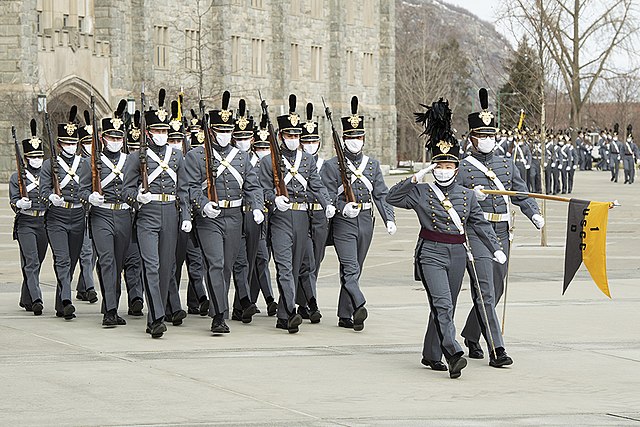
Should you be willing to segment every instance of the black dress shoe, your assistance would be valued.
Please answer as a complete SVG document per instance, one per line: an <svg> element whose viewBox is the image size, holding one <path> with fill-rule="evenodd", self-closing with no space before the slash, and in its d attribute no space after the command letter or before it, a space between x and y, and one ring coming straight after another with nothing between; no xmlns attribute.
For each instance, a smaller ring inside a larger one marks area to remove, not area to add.
<svg viewBox="0 0 640 427"><path fill-rule="evenodd" d="M210 305L210 301L207 299L206 299L202 301L199 306L199 312L200 316L207 316L209 311Z"/></svg>
<svg viewBox="0 0 640 427"><path fill-rule="evenodd" d="M287 328L288 332L291 334L296 333L299 331L299 327L302 322L302 318L299 314L295 314L288 319Z"/></svg>
<svg viewBox="0 0 640 427"><path fill-rule="evenodd" d="M241 321L246 324L251 323L253 315L255 315L257 310L257 306L253 303L250 304L250 305L242 310Z"/></svg>
<svg viewBox="0 0 640 427"><path fill-rule="evenodd" d="M278 318L276 324L276 328L279 329L287 330L288 328L288 320L286 319L282 319Z"/></svg>
<svg viewBox="0 0 640 427"><path fill-rule="evenodd" d="M76 317L74 313L75 313L75 308L72 303L71 305L70 302L68 305L64 306L63 311L63 316L65 320L70 320Z"/></svg>
<svg viewBox="0 0 640 427"><path fill-rule="evenodd" d="M318 308L315 310L310 311L309 316L310 321L312 324L316 324L319 323L322 317L322 315Z"/></svg>
<svg viewBox="0 0 640 427"><path fill-rule="evenodd" d="M86 293L85 300L92 304L97 302L98 301L98 297L96 292L93 288L86 291Z"/></svg>
<svg viewBox="0 0 640 427"><path fill-rule="evenodd" d="M110 312L109 312L104 315L102 323L102 327L103 326L110 328L117 326L117 319L115 314Z"/></svg>
<svg viewBox="0 0 640 427"><path fill-rule="evenodd" d="M483 351L481 347L478 343L471 341L465 339L464 342L465 346L467 346L469 350L469 358L476 359L483 359L484 355Z"/></svg>
<svg viewBox="0 0 640 427"><path fill-rule="evenodd" d="M368 312L364 306L362 306L355 311L353 317L353 327L354 331L362 331L364 328L364 322L368 316Z"/></svg>
<svg viewBox="0 0 640 427"><path fill-rule="evenodd" d="M236 309L234 308L232 312L231 320L238 321L242 321L242 315L243 311L240 309Z"/></svg>
<svg viewBox="0 0 640 427"><path fill-rule="evenodd" d="M212 333L217 334L229 333L231 331L230 330L225 321L223 315L216 315L212 321L211 330Z"/></svg>
<svg viewBox="0 0 640 427"><path fill-rule="evenodd" d="M141 299L137 298L131 302L128 312L128 316L129 315L138 317L143 316L143 302Z"/></svg>
<svg viewBox="0 0 640 427"><path fill-rule="evenodd" d="M354 324L351 318L339 318L338 325L340 327L344 328L353 329L354 325Z"/></svg>
<svg viewBox="0 0 640 427"><path fill-rule="evenodd" d="M200 311L198 307L188 307L187 313L190 315L199 315L200 313Z"/></svg>
<svg viewBox="0 0 640 427"><path fill-rule="evenodd" d="M261 311L256 305L256 310L255 314L260 314L261 312Z"/></svg>
<svg viewBox="0 0 640 427"><path fill-rule="evenodd" d="M161 319L158 320L154 321L151 325L147 327L146 332L150 334L152 338L156 339L162 337L163 333L167 331L167 328L165 324Z"/></svg>
<svg viewBox="0 0 640 427"><path fill-rule="evenodd" d="M183 321L187 316L187 313L183 310L179 310L172 314L171 319L173 326L178 326L182 325Z"/></svg>
<svg viewBox="0 0 640 427"><path fill-rule="evenodd" d="M310 315L309 310L307 307L303 306L299 306L297 310L297 312L302 318L303 319L307 320L310 319Z"/></svg>
<svg viewBox="0 0 640 427"><path fill-rule="evenodd" d="M32 305L28 305L21 302L19 304L20 307L25 309L28 313L29 312L33 311L33 307Z"/></svg>
<svg viewBox="0 0 640 427"><path fill-rule="evenodd" d="M117 325L119 326L123 326L127 324L125 319L118 315L116 315Z"/></svg>
<svg viewBox="0 0 640 427"><path fill-rule="evenodd" d="M272 317L276 315L278 306L277 302L273 301L267 304L267 313L269 317Z"/></svg>
<svg viewBox="0 0 640 427"><path fill-rule="evenodd" d="M433 361L422 358L421 362L423 365L428 367L435 371L447 371L448 369L446 365L443 362L439 361Z"/></svg>
<svg viewBox="0 0 640 427"><path fill-rule="evenodd" d="M448 361L449 368L450 378L454 379L461 376L461 370L466 367L467 363L466 359L462 356L463 352L459 352L461 353L455 355L450 359Z"/></svg>
<svg viewBox="0 0 640 427"><path fill-rule="evenodd" d="M495 350L496 355L494 358L493 354L490 354L490 358L489 365L493 367L499 368L513 364L513 361L507 354L503 347L499 347Z"/></svg>
<svg viewBox="0 0 640 427"><path fill-rule="evenodd" d="M87 301L86 297L86 293L82 291L77 291L76 295L76 299L82 301Z"/></svg>
<svg viewBox="0 0 640 427"><path fill-rule="evenodd" d="M42 302L36 301L38 302L33 303L32 308L32 310L35 316L39 316L42 314L43 310L43 306Z"/></svg>

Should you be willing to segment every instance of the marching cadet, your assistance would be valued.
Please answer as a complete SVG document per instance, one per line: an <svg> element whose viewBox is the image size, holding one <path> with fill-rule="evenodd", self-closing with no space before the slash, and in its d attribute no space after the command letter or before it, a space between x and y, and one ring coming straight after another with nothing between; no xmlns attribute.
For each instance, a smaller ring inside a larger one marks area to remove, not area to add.
<svg viewBox="0 0 640 427"><path fill-rule="evenodd" d="M540 136L535 132L531 141L531 166L528 172L528 187L531 192L542 193L541 169L542 161L542 144L540 140Z"/></svg>
<svg viewBox="0 0 640 427"><path fill-rule="evenodd" d="M526 186L527 175L527 171L530 169L532 160L531 157L531 151L528 145L524 142L524 138L523 133L517 133L512 148L511 153L513 157L514 162L522 180L525 181Z"/></svg>
<svg viewBox="0 0 640 427"><path fill-rule="evenodd" d="M20 171L13 173L10 178L9 185L9 193L10 205L16 214L13 231L13 237L18 243L20 250L20 257L23 276L20 299L20 306L38 316L43 313L43 300L39 278L42 263L46 255L48 245L44 217L46 210L46 204L40 199L40 175L44 154L42 140L37 136L36 119L30 121L31 137L26 139L22 140L22 162L26 163L23 175L19 176Z"/></svg>
<svg viewBox="0 0 640 427"><path fill-rule="evenodd" d="M289 97L289 113L277 117L278 127L277 144L281 144L281 158L272 158L273 152L260 162L260 183L263 189L265 201L270 205L269 228L269 235L273 257L276 267L276 275L279 293L276 328L285 329L290 333L297 333L303 318L296 311L296 293L301 267L307 246L309 227L308 203L317 199L329 219L335 214L335 208L330 202L329 195L317 171L315 159L308 153L300 149L300 136L302 132L301 118L296 112L296 96L292 94ZM286 187L287 195L276 193L274 180L272 160L285 176L281 177Z"/></svg>
<svg viewBox="0 0 640 427"><path fill-rule="evenodd" d="M85 228L85 210L80 197L80 183L90 172L88 163L81 156L76 155L78 147L78 126L75 121L78 108L74 105L70 111L68 123L58 124L57 133L57 145L60 153L52 152L52 157L44 162L41 173L41 198L50 204L46 214L45 221L48 238L52 250L54 261L54 269L57 281L55 304L56 316L69 320L75 318L75 308L72 302L71 280L81 252Z"/></svg>
<svg viewBox="0 0 640 427"><path fill-rule="evenodd" d="M94 251L91 235L89 231L89 221L87 220L79 263L80 271L76 288L76 299L83 301L87 301L92 304L98 301L98 297L95 288L94 277L93 273L96 265L96 255ZM91 156L93 129L91 122L90 114L88 110L84 110L84 114L85 126L79 126L78 131L80 154L84 159L89 159Z"/></svg>
<svg viewBox="0 0 640 427"><path fill-rule="evenodd" d="M579 165L578 149L571 144L570 137L568 134L566 138L568 148L568 152L569 162L567 172L567 191L570 195L572 192L574 182L575 172Z"/></svg>
<svg viewBox="0 0 640 427"><path fill-rule="evenodd" d="M229 333L230 329L225 321L229 314L228 294L233 266L240 248L243 219L242 206L250 202L253 220L259 225L264 219L262 198L256 172L251 166L248 154L230 145L234 128L233 113L229 108L230 92L224 91L221 110L209 110L208 119L213 131L207 136L208 126L204 125L205 137L211 138L211 146L205 141L205 146L195 148L188 153L186 159L190 196L194 211L195 228L205 267L205 276L210 301L209 316L213 318L210 331L215 334ZM250 321L257 308L250 300L247 294L241 296L240 301L243 311L242 317ZM218 200L211 200L209 196L214 190L209 185L214 185ZM216 181L210 183L211 173Z"/></svg>
<svg viewBox="0 0 640 427"><path fill-rule="evenodd" d="M627 137L625 142L622 148L622 152L623 166L625 179L624 184L631 184L634 182L635 174L635 160L637 152L637 147L633 141L632 130L632 126L630 123L627 128Z"/></svg>
<svg viewBox="0 0 640 427"><path fill-rule="evenodd" d="M469 349L469 357L481 359L483 355L479 342L481 332L494 341L488 345L497 351L490 354L490 366L498 367L513 363L506 353L496 350L504 347L501 330L495 308L503 293L505 280L508 271L507 266L510 249L511 215L511 203L516 204L538 229L544 227L544 221L534 200L527 197L512 197L497 195L488 195L482 192L483 189L508 190L527 192L526 186L511 159L493 155L493 147L495 140L494 116L488 109L488 93L483 87L480 91L480 102L482 111L469 114L468 119L471 141L475 149L472 155L462 160L456 179L458 183L473 190L486 219L490 222L500 243L502 251L507 254L503 262L502 257L488 250L473 229L468 230L468 238L475 263L469 262L467 268L470 272L474 297L474 307L469 314L461 335L465 338L465 344ZM480 288L481 296L477 295L476 288ZM499 260L498 264L493 262L493 257Z"/></svg>
<svg viewBox="0 0 640 427"><path fill-rule="evenodd" d="M143 293L143 283L141 261L139 249L137 244L134 220L135 214L134 206L130 206L130 211L132 222L132 229L130 235L130 242L126 250L125 255L123 268L128 297L128 315L138 317L144 316L142 311L144 306ZM140 111L136 110L127 132L127 154L139 150L140 146L141 133L140 126Z"/></svg>
<svg viewBox="0 0 640 427"><path fill-rule="evenodd" d="M373 235L374 223L373 204L375 204L390 235L395 234L396 228L393 208L385 200L388 190L378 161L367 156L362 151L365 140L364 116L358 115L358 98L354 96L351 101L351 115L342 118L343 135L347 165L351 174L351 187L355 196L355 202L347 202L341 183L341 177L337 157L328 160L322 168L321 174L330 196L340 213L332 221L332 231L334 245L340 265L340 276L341 286L338 307L339 326L357 331L363 330L364 322L368 315L365 305L366 301L360 287L360 278L365 260Z"/></svg>
<svg viewBox="0 0 640 427"><path fill-rule="evenodd" d="M423 113L416 113L417 121L425 126L424 135L428 136L427 147L432 153L431 165L392 187L386 198L387 202L397 207L415 210L422 227L419 236L415 252L415 266L416 278L421 280L426 291L431 310L424 342L422 364L436 371L448 371L451 378L460 378L461 371L467 364L462 348L456 340L454 317L455 308L464 275L467 255L466 236L472 233L485 250L504 263L507 256L502 252L494 230L485 218L476 198L474 191L458 185L455 180L459 164L457 156L458 144L451 128L451 113L447 101L439 100ZM431 171L436 183L421 184L422 179ZM497 347L496 353L506 354L503 347ZM441 360L443 353L447 361L448 369Z"/></svg>
<svg viewBox="0 0 640 427"><path fill-rule="evenodd" d="M102 298L101 311L103 315L102 326L113 327L120 325L126 325L126 321L117 314L121 292L121 279L126 251L130 243L132 224L130 206L124 201L123 186L123 173L127 155L122 152L125 134L123 115L128 102L122 99L112 117L102 118L100 139L95 142L103 145L103 149L93 148L99 152L99 158L95 158L96 166L82 183L81 198L90 204L89 217L90 230L97 258L97 270ZM89 158L86 162L91 163L93 159Z"/></svg>
<svg viewBox="0 0 640 427"><path fill-rule="evenodd" d="M125 166L124 194L129 205L137 202L136 234L141 258L143 282L148 307L147 326L146 332L153 338L160 338L167 329L164 321L170 283L175 274L175 255L178 227L188 233L191 229L191 223L188 204L188 191L182 155L168 145L169 113L163 108L166 90L160 89L158 109L150 109L144 112L145 127L140 130L148 133L148 148L141 144L140 151L129 154Z"/></svg>
<svg viewBox="0 0 640 427"><path fill-rule="evenodd" d="M322 316L318 307L316 286L319 269L324 256L329 229L329 223L320 203L316 200L310 200L309 210L310 235L307 241L307 246L301 267L297 295L298 312L303 319L308 319L312 323L319 323ZM306 107L306 121L302 126L301 143L302 149L313 157L319 174L325 161L317 155L321 144L318 123L313 120L313 103L308 103Z"/></svg>
<svg viewBox="0 0 640 427"><path fill-rule="evenodd" d="M545 160L544 164L545 172L545 184L546 194L555 194L553 177L554 171L556 167L556 152L553 131L551 131L548 136L548 140L545 144Z"/></svg>
<svg viewBox="0 0 640 427"><path fill-rule="evenodd" d="M562 135L560 131L554 136L553 143L553 157L554 161L551 172L553 188L553 194L558 194L561 190L561 184L560 173L562 162L562 158L560 141L562 140Z"/></svg>
<svg viewBox="0 0 640 427"><path fill-rule="evenodd" d="M612 137L609 144L609 165L611 173L611 181L617 183L618 181L619 170L621 157L620 152L620 143L618 140L619 123L615 123L613 132Z"/></svg>
<svg viewBox="0 0 640 427"><path fill-rule="evenodd" d="M559 154L558 161L557 165L559 170L561 181L561 193L566 195L568 187L568 173L572 166L572 158L569 149L570 144L568 144L569 137L566 133L565 135L559 135L558 139L559 147Z"/></svg>
<svg viewBox="0 0 640 427"><path fill-rule="evenodd" d="M597 170L609 170L608 163L609 159L608 146L608 142L607 138L606 129L602 129L600 133L600 137L598 143L600 159L597 166Z"/></svg>

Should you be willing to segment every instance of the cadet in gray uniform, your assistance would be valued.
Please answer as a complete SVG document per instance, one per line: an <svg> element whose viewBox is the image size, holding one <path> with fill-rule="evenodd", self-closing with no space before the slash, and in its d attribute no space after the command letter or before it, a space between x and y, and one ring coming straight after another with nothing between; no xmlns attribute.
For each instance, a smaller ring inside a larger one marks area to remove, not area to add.
<svg viewBox="0 0 640 427"><path fill-rule="evenodd" d="M57 141L59 149L59 155L52 153L52 158L44 162L41 173L41 197L44 202L51 203L45 217L48 239L52 250L54 261L54 269L57 280L55 308L57 317L64 317L66 321L75 318L75 308L72 303L71 281L81 251L85 229L85 210L80 197L80 183L85 175L90 174L89 165L81 156L76 155L78 140L78 126L75 121L78 108L74 105L71 109L68 123L58 124ZM58 183L60 194L58 194L54 184L56 178Z"/></svg>
<svg viewBox="0 0 640 427"><path fill-rule="evenodd" d="M503 252L509 255L511 215L510 208L511 201L519 206L523 213L539 228L543 227L544 221L534 200L526 197L510 197L498 195L488 195L482 192L483 189L509 190L527 192L526 186L512 160L494 155L495 134L494 117L488 109L488 95L483 87L480 91L480 100L482 111L470 114L468 118L470 132L469 137L474 148L473 154L461 161L456 182L467 188L473 189L487 220L491 223L500 243ZM468 233L468 239L476 264L467 263L472 283L471 289L474 301L474 307L469 314L465 327L462 332L471 358L482 358L483 354L479 342L481 332L485 334L485 339L492 337L493 343L488 342L490 349L504 347L501 330L495 308L504 290L504 282L507 272L507 263L496 264L492 261L496 254L486 248L472 228ZM510 359L491 352L490 362L492 366L499 367L509 363ZM478 286L481 292L480 296L476 293Z"/></svg>
<svg viewBox="0 0 640 427"><path fill-rule="evenodd" d="M222 109L209 111L208 119L213 129L211 140L211 147L199 147L188 152L186 160L190 195L194 213L195 228L205 267L205 275L210 301L209 315L213 318L210 331L215 334L229 333L230 329L225 321L229 314L228 295L233 265L240 249L243 219L242 207L247 203L251 204L252 217L257 225L264 221L262 198L256 172L250 164L248 154L230 145L234 127L233 114L229 107L230 93L225 90L222 101ZM243 292L239 296L243 312L242 317L248 324L258 308L250 301L246 284L236 283L236 292ZM207 167L212 168L215 173L215 190L219 199L215 202L209 198L209 183L207 177ZM208 164L206 150L211 150Z"/></svg>
<svg viewBox="0 0 640 427"><path fill-rule="evenodd" d="M188 189L185 177L184 160L181 154L167 145L169 127L168 123L169 113L163 108L165 95L165 90L161 89L158 109L143 111L147 129L142 131L149 131L148 148L144 151L129 154L125 167L124 193L128 204L138 203L138 210L135 225L142 264L143 282L149 312L147 318L147 332L154 338L159 338L166 332L165 317L165 306L167 301L170 282L175 274L175 255L178 227L181 219L180 230L187 232L191 230L188 202ZM142 188L141 161L145 164L148 182L148 191Z"/></svg>
<svg viewBox="0 0 640 427"><path fill-rule="evenodd" d="M37 316L41 315L43 311L43 301L39 278L42 263L46 255L48 245L44 219L46 204L41 200L39 187L40 175L44 154L42 140L37 136L36 120L32 119L30 123L32 137L22 140L22 151L24 166L24 173L22 177L18 176L19 172L12 173L9 183L9 193L10 205L16 215L13 230L13 238L19 243L21 266L23 278L19 305Z"/></svg>
<svg viewBox="0 0 640 427"><path fill-rule="evenodd" d="M130 206L124 201L123 186L123 173L127 155L121 151L124 144L125 129L123 115L128 102L122 99L112 117L102 118L100 138L96 143L103 145L98 162L100 187L94 189L92 175L87 175L85 181L81 181L82 190L81 198L91 205L89 215L90 230L97 259L97 270L102 298L101 311L103 315L102 326L113 327L120 325L126 325L126 321L117 314L121 292L122 273L126 251L130 243L132 224Z"/></svg>
<svg viewBox="0 0 640 427"><path fill-rule="evenodd" d="M609 165L611 173L611 181L618 183L618 178L620 165L621 155L621 145L618 139L619 124L615 122L613 134L613 137L609 145Z"/></svg>
<svg viewBox="0 0 640 427"><path fill-rule="evenodd" d="M319 269L324 256L329 229L329 224L321 204L316 200L311 200L309 209L310 235L307 241L307 246L301 267L297 295L298 312L304 319L308 319L312 323L319 323L322 316L318 307L316 286ZM308 102L306 110L306 121L302 126L301 144L304 151L313 156L318 172L321 172L324 160L317 155L320 145L320 139L318 123L313 120L313 105Z"/></svg>
<svg viewBox="0 0 640 427"><path fill-rule="evenodd" d="M569 154L570 161L569 162L569 169L567 169L567 179L568 183L567 190L568 194L571 194L572 192L574 181L575 172L579 165L579 159L578 155L579 153L578 149L571 144L569 139L567 142Z"/></svg>
<svg viewBox="0 0 640 427"><path fill-rule="evenodd" d="M634 182L635 174L636 153L637 149L633 141L632 130L632 126L630 123L627 128L627 138L622 148L622 155L625 180L624 183L632 184Z"/></svg>
<svg viewBox="0 0 640 427"><path fill-rule="evenodd" d="M89 222L87 221L79 262L80 271L76 288L76 299L83 301L87 301L92 304L98 301L97 293L95 289L94 276L94 270L96 266L96 257L91 236L89 229ZM80 151L80 155L88 162L91 155L91 146L93 131L89 111L85 109L84 114L85 126L79 126L78 131Z"/></svg>
<svg viewBox="0 0 640 427"><path fill-rule="evenodd" d="M340 276L341 286L338 307L339 326L360 332L364 327L364 321L368 315L365 305L366 301L359 283L365 259L372 239L374 223L373 204L375 203L390 236L396 232L396 228L393 208L384 200L388 191L378 161L370 158L362 153L365 135L364 116L358 116L358 99L354 96L351 101L351 116L342 117L343 135L347 164L351 178L351 187L355 196L355 202L347 202L343 189L337 157L328 160L322 168L321 174L330 196L340 213L332 220L331 231L335 248L340 264Z"/></svg>
<svg viewBox="0 0 640 427"><path fill-rule="evenodd" d="M531 152L528 145L524 141L523 134L519 133L516 136L512 150L512 157L521 177L525 183L528 189L529 188L526 183L527 177L527 173L531 165L532 159Z"/></svg>
<svg viewBox="0 0 640 427"><path fill-rule="evenodd" d="M566 195L568 188L568 173L571 168L572 158L569 147L569 136L565 134L559 136L559 152L558 163L557 163L560 175L561 181L561 193Z"/></svg>
<svg viewBox="0 0 640 427"><path fill-rule="evenodd" d="M282 173L288 196L283 194L278 195L275 190L271 155L265 158L260 162L260 183L263 189L265 201L270 204L269 234L273 256L276 267L276 276L279 293L276 328L285 329L290 333L297 333L303 317L296 313L296 293L300 275L300 271L306 249L309 230L309 218L308 214L309 202L318 199L327 217L331 218L335 213L335 209L318 173L313 157L300 149L301 119L296 112L296 97L292 94L289 98L289 113L278 117L278 143L282 143L281 158L274 160Z"/></svg>
<svg viewBox="0 0 640 427"><path fill-rule="evenodd" d="M427 146L432 152L432 165L420 171L411 178L404 180L392 187L387 196L387 201L394 206L416 211L422 228L420 233L415 252L415 271L426 290L431 310L424 342L422 364L438 371L446 371L447 367L440 361L443 353L446 359L451 378L458 378L467 363L461 346L456 340L454 317L455 308L464 275L467 253L465 234L473 230L480 243L502 263L506 262L506 256L501 250L496 236L490 224L486 221L473 191L454 183L459 163L457 156L458 143L451 129L451 114L447 101L439 100L423 113L416 113L418 122L424 124L428 139ZM432 170L436 183L421 184L422 178ZM504 348L500 347L495 352L506 355Z"/></svg>
<svg viewBox="0 0 640 427"><path fill-rule="evenodd" d="M538 193L542 193L542 179L541 175L542 155L542 143L540 142L538 133L536 132L531 140L531 166L528 172L528 176L527 185L530 191Z"/></svg>

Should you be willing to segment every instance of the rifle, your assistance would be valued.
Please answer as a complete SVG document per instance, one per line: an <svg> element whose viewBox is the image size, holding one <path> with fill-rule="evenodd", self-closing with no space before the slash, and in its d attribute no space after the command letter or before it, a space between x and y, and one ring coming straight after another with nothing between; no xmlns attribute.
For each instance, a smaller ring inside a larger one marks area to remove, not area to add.
<svg viewBox="0 0 640 427"><path fill-rule="evenodd" d="M177 120L181 121L183 126L183 139L182 146L183 156L186 156L188 147L187 140L187 133L188 131L187 122L184 118L182 108L184 97L183 89L181 86L180 92L178 98L178 111Z"/></svg>
<svg viewBox="0 0 640 427"><path fill-rule="evenodd" d="M59 175L59 167L57 157L57 153L55 147L55 142L51 130L48 112L45 107L44 115L44 119L46 130L48 135L50 152L51 177L52 181L52 186L53 192L59 196L61 195Z"/></svg>
<svg viewBox="0 0 640 427"><path fill-rule="evenodd" d="M344 190L345 198L348 203L356 201L350 182L351 182L351 171L347 166L346 159L340 137L335 128L332 118L332 113L326 104L324 99L322 96L322 101L325 108L325 114L331 126L334 145L337 157L339 170L340 172L342 185Z"/></svg>
<svg viewBox="0 0 640 427"><path fill-rule="evenodd" d="M205 138L203 148L205 155L207 190L207 196L210 201L216 203L218 202L218 197L216 187L216 169L214 169L214 162L213 147L209 131L209 118L208 114L203 113L205 109L203 100L201 99L199 103L200 110L202 114L202 126Z"/></svg>
<svg viewBox="0 0 640 427"><path fill-rule="evenodd" d="M140 169L140 175L142 183L142 191L145 193L149 191L147 161L147 135L145 115L146 102L145 91L145 87L143 82L141 93L141 107L140 124L141 136L139 153Z"/></svg>
<svg viewBox="0 0 640 427"><path fill-rule="evenodd" d="M131 123L131 116L128 112L128 110L125 110L123 114L123 127L124 131L123 146L123 150L125 154L129 154L128 139L129 131L129 127Z"/></svg>
<svg viewBox="0 0 640 427"><path fill-rule="evenodd" d="M25 165L22 157L20 152L20 148L17 139L15 126L12 125L11 131L14 141L16 161L17 172L19 192L22 198L28 197L28 191L27 193L25 182L26 178ZM35 123L35 121L32 121L32 127Z"/></svg>
<svg viewBox="0 0 640 427"><path fill-rule="evenodd" d="M92 138L91 163L91 169L92 191L102 194L101 181L101 169L102 167L100 159L102 151L97 137L98 129L95 112L95 98L92 93L90 100L92 117L92 129L93 127Z"/></svg>
<svg viewBox="0 0 640 427"><path fill-rule="evenodd" d="M267 121L267 128L270 136L269 139L271 156L273 180L276 193L276 196L284 196L288 198L288 192L283 177L285 168L280 149L274 129L268 113L268 106L265 100L262 98L260 90L258 90L261 103L262 113Z"/></svg>

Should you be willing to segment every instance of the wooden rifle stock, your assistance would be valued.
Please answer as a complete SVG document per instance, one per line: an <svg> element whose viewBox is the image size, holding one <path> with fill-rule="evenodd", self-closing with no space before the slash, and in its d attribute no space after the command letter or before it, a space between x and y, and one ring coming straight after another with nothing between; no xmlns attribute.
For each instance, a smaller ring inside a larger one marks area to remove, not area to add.
<svg viewBox="0 0 640 427"><path fill-rule="evenodd" d="M51 130L48 112L45 109L44 117L45 125L47 132L49 141L50 155L51 176L52 182L52 188L53 192L59 196L61 195L59 175L59 171L57 155L54 138Z"/></svg>
<svg viewBox="0 0 640 427"><path fill-rule="evenodd" d="M92 191L102 194L101 181L101 163L100 159L102 150L97 136L98 128L95 113L95 99L93 95L91 95L91 106L92 118L91 116L93 130L92 135L91 167L92 187Z"/></svg>
<svg viewBox="0 0 640 427"><path fill-rule="evenodd" d="M263 115L267 118L267 126L269 134L269 139L271 156L272 170L275 192L276 190L276 196L282 196L289 197L287 188L283 178L285 168L276 134L268 113L268 106L266 102L262 97L260 91L258 91Z"/></svg>
<svg viewBox="0 0 640 427"><path fill-rule="evenodd" d="M139 153L140 169L141 184L143 192L145 193L149 191L147 162L147 133L145 116L146 100L144 88L144 82L143 84L141 94L141 108L140 123L141 137Z"/></svg>
<svg viewBox="0 0 640 427"><path fill-rule="evenodd" d="M342 185L344 190L345 198L348 203L356 201L350 181L351 179L351 172L347 165L346 159L340 136L334 126L332 118L332 113L326 104L324 98L322 98L323 104L325 108L325 114L332 128L332 136L338 162Z"/></svg>
<svg viewBox="0 0 640 427"><path fill-rule="evenodd" d="M214 166L213 146L211 140L209 124L209 118L208 114L202 114L202 127L205 137L203 147L205 155L205 161L207 185L207 196L210 201L217 204L218 200L216 185L216 170ZM200 109L202 113L204 110L204 105L202 99L200 102Z"/></svg>
<svg viewBox="0 0 640 427"><path fill-rule="evenodd" d="M25 165L22 158L16 134L16 130L13 125L11 129L14 141L16 161L18 184L19 189L19 193L22 198L28 197L28 191L27 193L25 182L26 178Z"/></svg>

